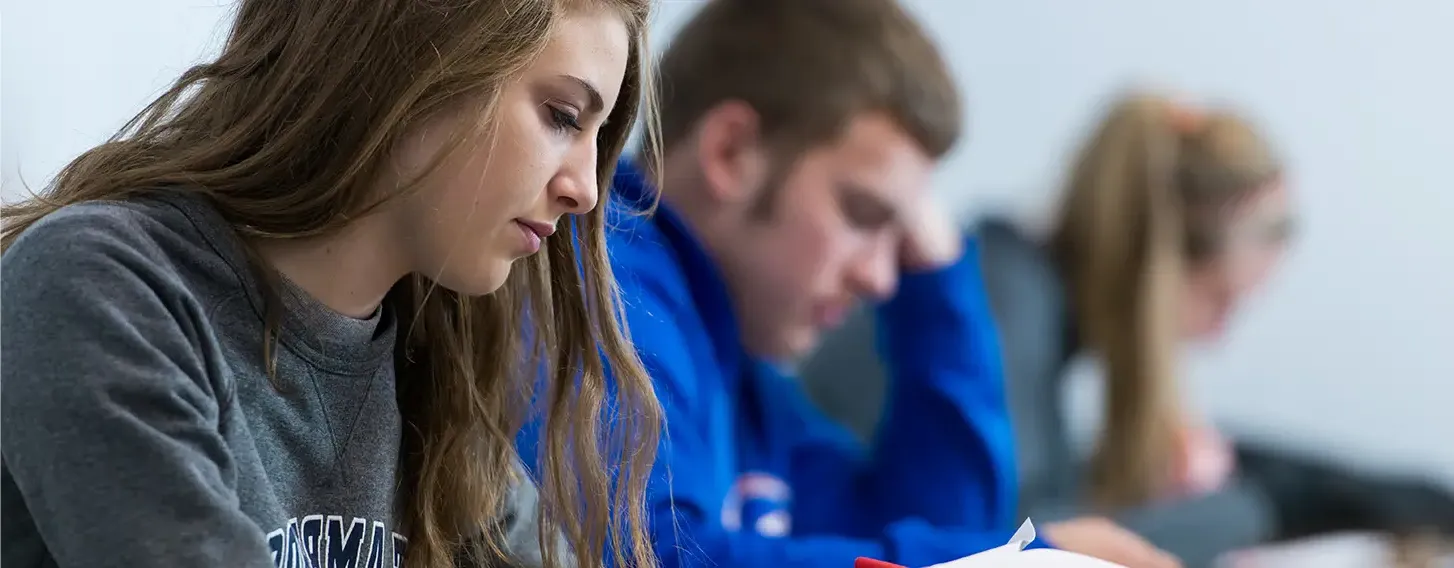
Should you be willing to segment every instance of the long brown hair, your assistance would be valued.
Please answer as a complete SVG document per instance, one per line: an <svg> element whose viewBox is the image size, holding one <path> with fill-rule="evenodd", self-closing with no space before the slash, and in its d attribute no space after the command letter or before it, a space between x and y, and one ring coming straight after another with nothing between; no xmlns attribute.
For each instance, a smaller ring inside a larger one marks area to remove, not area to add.
<svg viewBox="0 0 1454 568"><path fill-rule="evenodd" d="M1117 100L1082 148L1072 171L1052 239L1053 254L1067 279L1076 328L1084 345L1099 355L1107 373L1104 429L1091 465L1091 497L1100 506L1113 507L1141 503L1164 488L1171 472L1175 438L1183 419L1175 380L1179 334L1178 308L1185 267L1216 255L1221 244L1226 207L1276 181L1283 167L1270 145L1246 120L1227 112L1202 112L1179 104L1166 97L1136 93Z"/></svg>
<svg viewBox="0 0 1454 568"><path fill-rule="evenodd" d="M655 126L646 33L650 0L242 0L228 40L218 60L191 68L110 140L73 160L39 196L4 208L0 247L6 248L33 223L63 206L87 201L127 199L158 191L199 193L210 201L246 242L328 234L397 196L369 191L395 143L409 126L467 96L486 101L488 117L506 83L535 60L563 15L586 4L618 11L631 32L631 53L620 97L598 138L599 186L605 191L641 104L646 103L649 131ZM600 566L608 540L620 565L648 566L656 564L645 529L643 497L662 416L647 376L619 325L619 303L605 253L605 207L599 207L548 241L545 252L520 263L498 293L471 298L437 287L424 276L414 274L397 284L384 301L399 318L398 393L405 429L400 525L409 539L407 565L434 568L454 566L458 560L499 557L503 530L496 524L512 485L519 482L514 436L526 419L545 369L541 549L547 565L559 565L552 535L564 533L579 564ZM481 124L477 133L461 133L455 151L489 127ZM605 365L615 374L612 390L605 385Z"/></svg>

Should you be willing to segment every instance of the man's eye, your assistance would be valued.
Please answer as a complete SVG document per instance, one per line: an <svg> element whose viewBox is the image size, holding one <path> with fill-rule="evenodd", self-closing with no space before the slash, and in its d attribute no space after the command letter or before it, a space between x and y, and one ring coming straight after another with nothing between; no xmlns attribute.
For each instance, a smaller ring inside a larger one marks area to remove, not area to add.
<svg viewBox="0 0 1454 568"><path fill-rule="evenodd" d="M879 229L892 221L892 215L880 208L859 203L854 199L849 199L844 202L843 211L850 224L863 229Z"/></svg>

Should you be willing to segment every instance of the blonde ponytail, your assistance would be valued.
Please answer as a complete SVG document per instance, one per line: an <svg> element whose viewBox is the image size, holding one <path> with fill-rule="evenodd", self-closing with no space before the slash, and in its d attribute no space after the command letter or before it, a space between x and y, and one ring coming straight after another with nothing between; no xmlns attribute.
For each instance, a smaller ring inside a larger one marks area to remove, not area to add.
<svg viewBox="0 0 1454 568"><path fill-rule="evenodd" d="M1182 275L1182 207L1175 188L1181 133L1170 107L1162 98L1140 96L1126 99L1114 108L1077 159L1053 245L1071 284L1071 300L1083 343L1101 356L1107 376L1104 432L1090 466L1092 497L1097 505L1111 507L1142 501L1162 487L1171 463L1172 436L1179 419L1174 371L1178 296Z"/></svg>
<svg viewBox="0 0 1454 568"><path fill-rule="evenodd" d="M1104 428L1090 466L1090 495L1095 505L1108 509L1142 503L1165 490L1169 481L1183 416L1176 374L1178 344L1181 339L1179 310L1186 268L1194 243L1216 243L1219 239L1215 222L1208 222L1206 211L1215 210L1280 174L1280 166L1268 147L1248 124L1228 115L1206 116L1159 96L1135 95L1122 98L1108 113L1076 158L1051 242L1053 254L1067 281L1074 320L1082 345L1102 358L1106 375Z"/></svg>

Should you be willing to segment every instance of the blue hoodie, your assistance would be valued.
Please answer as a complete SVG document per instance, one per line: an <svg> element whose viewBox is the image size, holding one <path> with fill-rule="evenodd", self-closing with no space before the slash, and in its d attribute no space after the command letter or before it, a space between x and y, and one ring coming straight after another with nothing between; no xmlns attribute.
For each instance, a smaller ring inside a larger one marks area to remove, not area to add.
<svg viewBox="0 0 1454 568"><path fill-rule="evenodd" d="M903 276L897 295L881 307L882 329L880 344L893 377L890 403L873 448L867 448L812 406L796 381L744 352L727 290L717 269L683 221L664 204L651 217L635 214L654 193L633 165L623 160L615 177L608 248L625 307L627 325L666 412L666 426L646 503L658 554L666 567L712 566L735 568L850 568L855 557L871 557L913 567L940 563L1005 544L1014 530L1016 475L997 336L978 273L972 241L961 262L939 271ZM521 437L521 450L532 456L538 434L529 428Z"/></svg>

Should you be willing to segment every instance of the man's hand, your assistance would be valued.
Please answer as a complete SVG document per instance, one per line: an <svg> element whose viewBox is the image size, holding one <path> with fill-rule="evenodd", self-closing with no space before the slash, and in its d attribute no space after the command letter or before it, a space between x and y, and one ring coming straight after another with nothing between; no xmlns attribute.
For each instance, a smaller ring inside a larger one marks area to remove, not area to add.
<svg viewBox="0 0 1454 568"><path fill-rule="evenodd" d="M1059 549L1096 558L1131 568L1181 568L1181 562L1170 554L1157 548L1142 538L1107 519L1096 517L1087 517L1051 524L1044 529L1045 538L1054 546Z"/></svg>
<svg viewBox="0 0 1454 568"><path fill-rule="evenodd" d="M957 262L963 254L963 235L960 229L953 221L946 208L936 200L926 196L907 211L903 229L904 238L901 244L900 257L904 269L913 272L935 270Z"/></svg>

